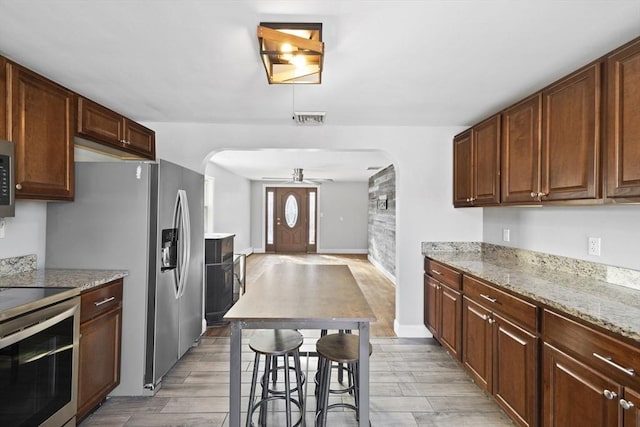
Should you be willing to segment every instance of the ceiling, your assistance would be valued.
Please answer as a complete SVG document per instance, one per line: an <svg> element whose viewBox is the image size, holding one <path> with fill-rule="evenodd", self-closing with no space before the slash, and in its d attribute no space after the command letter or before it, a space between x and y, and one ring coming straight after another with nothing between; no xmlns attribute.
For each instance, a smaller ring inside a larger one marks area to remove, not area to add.
<svg viewBox="0 0 640 427"><path fill-rule="evenodd" d="M640 34L640 0L629 0L208 0L0 0L0 53L100 103L141 122L172 122L296 126L291 119L293 111L326 111L325 126L453 126L470 125L546 85ZM256 26L261 22L322 22L325 47L325 68L320 86L269 85L258 53ZM305 165L289 163L287 169Z"/></svg>

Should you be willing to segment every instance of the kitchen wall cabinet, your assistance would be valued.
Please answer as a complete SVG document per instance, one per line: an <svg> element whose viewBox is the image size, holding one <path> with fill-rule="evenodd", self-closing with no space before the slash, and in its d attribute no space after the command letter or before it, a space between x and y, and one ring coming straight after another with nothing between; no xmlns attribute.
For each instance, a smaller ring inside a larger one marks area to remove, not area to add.
<svg viewBox="0 0 640 427"><path fill-rule="evenodd" d="M7 61L2 57L0 57L0 139L8 139L7 114L7 106L8 102L7 93L7 82L6 78L7 74Z"/></svg>
<svg viewBox="0 0 640 427"><path fill-rule="evenodd" d="M83 97L78 97L78 107L77 134L81 137L101 145L98 149L115 156L122 158L138 158L155 159L155 132L103 106ZM81 139L78 143L96 148L91 144L86 142Z"/></svg>
<svg viewBox="0 0 640 427"><path fill-rule="evenodd" d="M559 81L542 92L543 130L542 135L540 200L550 200L595 199L601 197L600 165L601 93L601 62L597 62Z"/></svg>
<svg viewBox="0 0 640 427"><path fill-rule="evenodd" d="M459 135L454 140L454 206L458 207L467 206L487 206L500 204L500 115L496 115L476 125L469 131Z"/></svg>
<svg viewBox="0 0 640 427"><path fill-rule="evenodd" d="M424 291L425 299L424 321L425 325L446 350L455 358L460 361L462 353L462 298L460 290L461 280L460 274L441 264L425 259Z"/></svg>
<svg viewBox="0 0 640 427"><path fill-rule="evenodd" d="M607 197L612 199L619 198L640 198L640 164L638 160L640 156L640 106L640 40L636 40L608 56L607 61L607 85L608 90L607 111L608 115L607 126L607 154L608 158L607 179Z"/></svg>
<svg viewBox="0 0 640 427"><path fill-rule="evenodd" d="M537 314L537 309L534 305L470 277L463 275L463 364L477 384L494 397L497 402L520 426L537 426L537 375L538 339L535 333Z"/></svg>
<svg viewBox="0 0 640 427"><path fill-rule="evenodd" d="M541 94L538 93L503 111L502 116L501 165L501 199L503 204L514 203L519 204L537 202L540 185L541 117L541 111L542 105Z"/></svg>
<svg viewBox="0 0 640 427"><path fill-rule="evenodd" d="M81 420L106 398L108 394L120 383L120 377L122 310L122 291L123 281L120 279L82 293L81 298L81 312L79 365L78 404L77 419Z"/></svg>
<svg viewBox="0 0 640 427"><path fill-rule="evenodd" d="M53 82L16 64L10 63L7 68L8 90L8 108L7 138L15 143L16 187L16 199L72 200L74 195L73 125L75 118L75 94Z"/></svg>

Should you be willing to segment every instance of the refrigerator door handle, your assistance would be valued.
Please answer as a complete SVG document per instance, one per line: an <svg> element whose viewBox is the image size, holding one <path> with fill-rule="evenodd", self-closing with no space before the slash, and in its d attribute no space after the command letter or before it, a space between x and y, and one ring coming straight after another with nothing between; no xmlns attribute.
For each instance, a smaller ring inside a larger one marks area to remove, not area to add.
<svg viewBox="0 0 640 427"><path fill-rule="evenodd" d="M177 266L174 277L176 282L175 291L175 298L178 299L184 294L188 273L188 268L190 257L190 224L187 195L184 190L178 190L174 215L174 227L178 229L179 252Z"/></svg>

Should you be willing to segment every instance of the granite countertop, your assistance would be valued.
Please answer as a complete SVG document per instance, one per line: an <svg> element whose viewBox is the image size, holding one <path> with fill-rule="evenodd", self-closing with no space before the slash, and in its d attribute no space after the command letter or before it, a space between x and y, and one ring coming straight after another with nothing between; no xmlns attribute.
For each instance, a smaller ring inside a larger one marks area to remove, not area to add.
<svg viewBox="0 0 640 427"><path fill-rule="evenodd" d="M594 263L481 243L477 244L441 245L425 242L422 249L423 255L451 266L463 272L485 280L499 287L527 297L532 300L560 310L597 325L640 343L640 290L626 285L639 283L640 272L613 267L613 268Z"/></svg>
<svg viewBox="0 0 640 427"><path fill-rule="evenodd" d="M120 278L127 276L129 272L121 270L96 270L74 269L47 269L45 268L0 276L0 287L68 287L79 288L81 292Z"/></svg>

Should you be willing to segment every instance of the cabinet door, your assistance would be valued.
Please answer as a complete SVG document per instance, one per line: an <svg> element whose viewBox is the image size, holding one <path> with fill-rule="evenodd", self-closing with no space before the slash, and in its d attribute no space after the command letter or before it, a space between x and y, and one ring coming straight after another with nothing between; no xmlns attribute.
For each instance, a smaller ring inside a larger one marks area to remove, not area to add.
<svg viewBox="0 0 640 427"><path fill-rule="evenodd" d="M494 313L492 316L495 321L493 329L493 352L494 358L493 375L493 389L494 397L507 413L521 425L526 426L533 426L537 425L537 353L538 340L535 336Z"/></svg>
<svg viewBox="0 0 640 427"><path fill-rule="evenodd" d="M81 419L98 404L119 384L120 372L121 322L121 309L116 309L82 324L80 328L81 337L80 341L79 362L78 405L77 418Z"/></svg>
<svg viewBox="0 0 640 427"><path fill-rule="evenodd" d="M74 187L73 126L75 117L74 94L62 87L40 76L21 67L12 64L9 68L11 85L10 128L9 138L15 143L16 155L15 159L16 171L16 198L54 200L72 200Z"/></svg>
<svg viewBox="0 0 640 427"><path fill-rule="evenodd" d="M78 125L77 132L81 135L113 146L119 148L122 146L124 139L124 120L122 116L92 101L85 98L79 97L78 102Z"/></svg>
<svg viewBox="0 0 640 427"><path fill-rule="evenodd" d="M607 61L608 71L608 96L607 151L608 155L607 188L607 197L640 197L640 140L638 136L640 132L640 40L620 50L609 57Z"/></svg>
<svg viewBox="0 0 640 427"><path fill-rule="evenodd" d="M472 164L473 176L473 190L472 195L473 199L472 203L477 206L486 205L498 205L500 200L500 115L497 115L475 126L472 131L472 147L473 160Z"/></svg>
<svg viewBox="0 0 640 427"><path fill-rule="evenodd" d="M461 333L462 305L462 297L460 293L444 285L440 285L440 309L441 313L440 334L440 342L450 353L456 359L461 360L462 337Z"/></svg>
<svg viewBox="0 0 640 427"><path fill-rule="evenodd" d="M531 193L538 194L540 187L540 172L539 174L541 139L540 140L541 94L539 93L505 110L502 116L502 133L501 190L503 203L513 203L532 202L537 200Z"/></svg>
<svg viewBox="0 0 640 427"><path fill-rule="evenodd" d="M7 102L8 104L7 89L6 79L7 73L7 61L2 57L0 57L0 139L8 139L7 114Z"/></svg>
<svg viewBox="0 0 640 427"><path fill-rule="evenodd" d="M621 400L621 405L624 409L623 411L624 423L624 427L640 427L640 412L638 408L640 404L640 393L634 391L628 388L626 388L624 392L624 404Z"/></svg>
<svg viewBox="0 0 640 427"><path fill-rule="evenodd" d="M618 413L619 409L618 399L622 392L621 387L585 365L545 343L543 353L543 427L564 427L569 426L592 427L617 427L619 419Z"/></svg>
<svg viewBox="0 0 640 427"><path fill-rule="evenodd" d="M440 322L439 286L440 286L438 282L426 274L424 276L424 323L435 338L439 338Z"/></svg>
<svg viewBox="0 0 640 427"><path fill-rule="evenodd" d="M129 148L138 152L145 157L151 159L155 159L155 132L137 123L127 119L125 122L125 139Z"/></svg>
<svg viewBox="0 0 640 427"><path fill-rule="evenodd" d="M478 386L490 393L492 392L492 339L490 319L490 312L480 305L463 296L463 363Z"/></svg>
<svg viewBox="0 0 640 427"><path fill-rule="evenodd" d="M599 173L601 81L601 64L597 63L572 75L543 91L543 128L541 170L542 174L541 191L544 195L541 200L593 199L600 196Z"/></svg>
<svg viewBox="0 0 640 427"><path fill-rule="evenodd" d="M454 188L454 207L471 206L471 199L473 195L472 178L472 146L471 129L454 138L454 180L453 184Z"/></svg>

